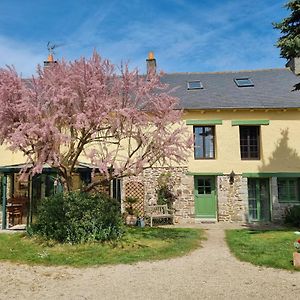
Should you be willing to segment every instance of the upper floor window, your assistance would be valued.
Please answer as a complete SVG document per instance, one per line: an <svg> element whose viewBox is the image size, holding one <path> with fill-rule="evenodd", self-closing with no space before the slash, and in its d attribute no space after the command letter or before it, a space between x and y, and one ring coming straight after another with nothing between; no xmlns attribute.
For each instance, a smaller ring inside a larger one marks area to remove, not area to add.
<svg viewBox="0 0 300 300"><path fill-rule="evenodd" d="M202 81L196 80L192 81L188 81L187 84L187 88L188 90L203 89L203 86L201 82Z"/></svg>
<svg viewBox="0 0 300 300"><path fill-rule="evenodd" d="M194 158L197 159L211 159L215 158L215 130L214 126L194 126Z"/></svg>
<svg viewBox="0 0 300 300"><path fill-rule="evenodd" d="M247 160L247 159L251 160L252 159L260 159L260 126L241 126L239 127L240 133L240 145L241 159Z"/></svg>
<svg viewBox="0 0 300 300"><path fill-rule="evenodd" d="M279 178L277 179L278 193L278 198L279 202L298 202L299 200L299 179L297 178Z"/></svg>
<svg viewBox="0 0 300 300"><path fill-rule="evenodd" d="M249 78L235 78L234 80L237 86L240 87L253 87L254 85L251 79Z"/></svg>

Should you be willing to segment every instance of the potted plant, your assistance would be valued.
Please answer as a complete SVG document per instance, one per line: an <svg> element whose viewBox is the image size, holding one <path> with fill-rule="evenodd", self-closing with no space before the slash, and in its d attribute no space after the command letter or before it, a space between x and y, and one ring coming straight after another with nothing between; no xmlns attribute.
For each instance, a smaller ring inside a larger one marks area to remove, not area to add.
<svg viewBox="0 0 300 300"><path fill-rule="evenodd" d="M293 253L293 263L294 267L299 268L300 268L300 239L298 239L298 240L294 242L294 245L297 251Z"/></svg>
<svg viewBox="0 0 300 300"><path fill-rule="evenodd" d="M126 197L125 204L126 202L125 212L126 210L127 214L125 221L127 226L128 225L132 226L136 225L137 220L137 216L135 215L135 211L133 207L134 204L138 202L138 199L134 197Z"/></svg>

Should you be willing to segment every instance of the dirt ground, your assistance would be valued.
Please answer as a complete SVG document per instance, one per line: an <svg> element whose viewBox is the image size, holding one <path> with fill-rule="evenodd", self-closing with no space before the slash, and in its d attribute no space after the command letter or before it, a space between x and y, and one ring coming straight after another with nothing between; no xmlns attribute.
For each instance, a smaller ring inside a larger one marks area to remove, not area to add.
<svg viewBox="0 0 300 300"><path fill-rule="evenodd" d="M240 262L231 255L224 241L224 231L220 225L199 225L199 227L205 228L208 239L203 243L203 247L186 256L174 259L152 262L143 262L131 265L121 265L89 268L51 267L18 265L9 263L0 263L0 299L108 299L240 299L300 299L300 272L294 272L254 266L248 263Z"/></svg>

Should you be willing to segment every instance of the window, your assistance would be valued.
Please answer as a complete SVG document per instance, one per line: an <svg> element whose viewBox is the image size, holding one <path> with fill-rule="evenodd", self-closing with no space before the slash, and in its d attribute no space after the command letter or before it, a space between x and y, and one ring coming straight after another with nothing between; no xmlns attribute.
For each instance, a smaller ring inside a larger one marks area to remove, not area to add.
<svg viewBox="0 0 300 300"><path fill-rule="evenodd" d="M112 198L113 198L119 201L120 203L121 201L121 180L119 179L113 179L112 182L111 190L111 194Z"/></svg>
<svg viewBox="0 0 300 300"><path fill-rule="evenodd" d="M277 179L278 193L278 198L279 202L298 202L299 200L299 178L279 178Z"/></svg>
<svg viewBox="0 0 300 300"><path fill-rule="evenodd" d="M194 126L194 158L197 159L213 159L215 155L214 146L214 126Z"/></svg>
<svg viewBox="0 0 300 300"><path fill-rule="evenodd" d="M197 80L198 81L188 81L187 84L187 89L190 90L199 89L203 89L203 85L202 85L201 81Z"/></svg>
<svg viewBox="0 0 300 300"><path fill-rule="evenodd" d="M250 78L237 78L235 79L234 80L234 81L238 87L253 87L254 85Z"/></svg>
<svg viewBox="0 0 300 300"><path fill-rule="evenodd" d="M198 178L197 183L197 187L198 193L199 195L210 194L212 193L212 179L210 178L200 177L202 178Z"/></svg>
<svg viewBox="0 0 300 300"><path fill-rule="evenodd" d="M241 159L247 160L256 159L260 159L260 127L258 126L240 126L240 145Z"/></svg>

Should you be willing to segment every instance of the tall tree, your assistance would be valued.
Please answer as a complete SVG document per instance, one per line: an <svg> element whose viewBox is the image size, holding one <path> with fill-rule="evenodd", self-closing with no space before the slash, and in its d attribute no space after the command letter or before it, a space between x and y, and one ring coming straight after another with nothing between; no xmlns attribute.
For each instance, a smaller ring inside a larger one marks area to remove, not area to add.
<svg viewBox="0 0 300 300"><path fill-rule="evenodd" d="M26 156L29 170L32 174L41 173L44 165L47 164L57 169L62 177L67 190L72 190L72 176L80 159L88 161L95 170L99 170L109 180L114 178L140 174L143 169L151 167L156 164L180 164L186 160L191 139L181 121L182 111L178 109L178 100L168 94L166 85L161 83L160 75L150 74L146 77L138 74L137 70L129 71L126 65L117 72L116 67L107 60L104 60L96 53L89 59L82 58L73 62L63 61L46 68L38 67L38 76L23 81L13 68L0 69L0 142L8 144L11 150L20 150Z"/></svg>
<svg viewBox="0 0 300 300"><path fill-rule="evenodd" d="M274 28L279 29L281 32L282 36L278 39L277 46L280 50L281 57L288 59L288 60L292 58L300 57L300 0L292 0L285 4L286 8L292 12L288 17L283 19L280 23L273 23ZM300 83L295 86L296 89L300 89Z"/></svg>

